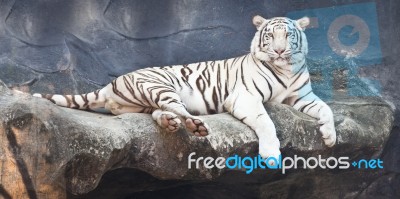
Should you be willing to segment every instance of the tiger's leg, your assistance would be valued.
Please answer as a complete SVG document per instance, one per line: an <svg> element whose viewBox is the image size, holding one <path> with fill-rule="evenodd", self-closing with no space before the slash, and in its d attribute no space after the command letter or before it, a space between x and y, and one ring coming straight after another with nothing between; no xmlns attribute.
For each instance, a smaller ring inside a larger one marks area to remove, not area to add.
<svg viewBox="0 0 400 199"><path fill-rule="evenodd" d="M152 110L150 111L142 111L144 108L142 106L133 104L120 96L124 93L131 93L126 87L119 87L119 95L115 94L111 89L117 85L115 82L114 84L110 84L106 87L110 90L111 95L106 97L107 101L105 108L109 110L114 114L120 114L128 112L144 112L153 113L156 109L161 109L163 113L161 115L159 111L153 114L153 119L163 128L170 128L167 126L165 126L165 119L169 120L176 117L172 113L176 114L178 117L182 117L185 121L186 127L190 132L197 136L204 136L208 135L209 130L208 126L204 123L202 119L191 115L186 109L178 94L174 92L174 88L164 85L157 85L158 89L152 89L153 94L148 93L141 95L143 101L148 102L145 106L150 106ZM174 121L178 123L178 120L172 119ZM121 82L122 86L126 83ZM122 81L119 77L117 80ZM143 90L149 90L144 88ZM125 95L124 97L128 99ZM171 126L175 126L174 124ZM153 96L154 98L150 97Z"/></svg>
<svg viewBox="0 0 400 199"><path fill-rule="evenodd" d="M179 128L181 121L176 114L167 111L163 111L159 109L154 110L154 108L145 108L137 106L125 106L120 104L112 99L108 98L105 104L105 109L110 110L112 114L117 115L123 114L126 113L152 113L152 116L159 126L168 132L175 132L179 130Z"/></svg>
<svg viewBox="0 0 400 199"><path fill-rule="evenodd" d="M105 106L106 109L111 111L112 114L117 115L123 114L126 113L151 113L152 111L152 116L159 126L168 132L175 132L180 129L179 128L181 121L177 116L177 115L171 112L165 111L163 111L159 109L154 110L154 108L147 108L131 106L126 106L122 105L111 99L107 99Z"/></svg>
<svg viewBox="0 0 400 199"><path fill-rule="evenodd" d="M154 109L155 108L150 108L135 106L129 106L123 105L110 98L109 97L106 101L104 108L108 110L113 114L116 115L120 115L126 113L152 113Z"/></svg>
<svg viewBox="0 0 400 199"><path fill-rule="evenodd" d="M174 133L174 132L178 131L181 123L181 121L176 114L168 111L164 111L160 109L156 109L152 114L153 119L157 122L159 126L166 130L168 132Z"/></svg>
<svg viewBox="0 0 400 199"><path fill-rule="evenodd" d="M231 114L236 118L244 123L254 130L259 140L259 152L260 156L264 158L273 157L278 159L280 154L280 143L278 138L277 138L275 126L265 109L263 105L261 97L254 96L246 91L236 91L229 95L224 105L227 111ZM275 162L271 161L269 162L271 165Z"/></svg>
<svg viewBox="0 0 400 199"><path fill-rule="evenodd" d="M334 120L332 111L329 106L311 91L301 96L296 95L288 99L290 105L297 110L306 114L314 118L318 119L318 123L321 125L319 129L322 135L323 140L328 147L332 147L336 142L336 133L334 124Z"/></svg>

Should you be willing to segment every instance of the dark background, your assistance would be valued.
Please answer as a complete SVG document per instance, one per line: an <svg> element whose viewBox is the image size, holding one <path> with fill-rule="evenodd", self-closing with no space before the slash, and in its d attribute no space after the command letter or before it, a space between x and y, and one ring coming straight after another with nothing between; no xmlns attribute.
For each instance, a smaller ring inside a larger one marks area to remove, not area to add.
<svg viewBox="0 0 400 199"><path fill-rule="evenodd" d="M400 107L400 95L398 80L400 76L399 60L400 40L400 2L395 0L376 1L354 0L295 0L291 1L273 0L258 1L254 0L113 0L106 1L91 0L0 0L0 79L10 86L18 86L23 90L30 92L76 94L90 91L103 86L119 75L141 68L151 66L159 66L229 58L248 53L255 30L251 22L252 17L258 14L267 18L286 15L290 12L302 10L354 4L368 2L375 2L379 35L380 50L382 54L381 62L372 66L360 68L359 75L369 77L379 82L380 86L379 94L396 107ZM395 126L384 153L386 159L385 170L400 173L400 143L400 113L396 110L395 119Z"/></svg>

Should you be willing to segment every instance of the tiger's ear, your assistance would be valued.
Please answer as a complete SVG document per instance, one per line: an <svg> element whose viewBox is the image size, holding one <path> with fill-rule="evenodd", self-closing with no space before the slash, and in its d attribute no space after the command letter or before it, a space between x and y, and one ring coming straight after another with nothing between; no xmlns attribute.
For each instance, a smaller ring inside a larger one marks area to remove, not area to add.
<svg viewBox="0 0 400 199"><path fill-rule="evenodd" d="M254 16L252 21L254 25L255 25L257 29L266 21L266 19L258 15L257 15L255 16Z"/></svg>
<svg viewBox="0 0 400 199"><path fill-rule="evenodd" d="M303 18L296 20L296 22L297 28L298 28L303 31L305 30L308 25L309 27L310 21L309 17L303 17Z"/></svg>

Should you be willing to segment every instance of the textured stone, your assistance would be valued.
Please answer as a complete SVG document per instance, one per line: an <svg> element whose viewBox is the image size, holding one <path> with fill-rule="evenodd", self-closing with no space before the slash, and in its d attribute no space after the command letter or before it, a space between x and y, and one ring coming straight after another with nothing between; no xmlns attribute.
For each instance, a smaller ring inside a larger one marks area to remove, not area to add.
<svg viewBox="0 0 400 199"><path fill-rule="evenodd" d="M1 171L7 170L0 182L10 194L35 194L41 197L49 195L62 198L65 193L65 189L73 194L83 194L95 189L104 173L117 168L134 168L163 180L206 181L218 179L227 170L209 169L188 169L187 157L192 152L196 152L196 156L226 157L236 154L244 156L257 154L258 144L255 133L248 127L228 114L202 116L212 129L210 135L204 138L191 137L184 129L174 134L162 132L148 114L133 113L114 116L57 107L47 100L32 97L26 94L18 94L0 85L1 139L0 144L3 164ZM266 108L275 124L284 154L333 155L352 155L352 159L362 156L372 156L379 152L389 135L393 120L393 109L379 98L360 99L349 98L330 103L334 113L338 137L338 144L332 150L325 147L317 130L318 126L316 120L296 111L289 106L277 104L267 104ZM20 185L31 191L21 193ZM19 181L18 188L13 185Z"/></svg>

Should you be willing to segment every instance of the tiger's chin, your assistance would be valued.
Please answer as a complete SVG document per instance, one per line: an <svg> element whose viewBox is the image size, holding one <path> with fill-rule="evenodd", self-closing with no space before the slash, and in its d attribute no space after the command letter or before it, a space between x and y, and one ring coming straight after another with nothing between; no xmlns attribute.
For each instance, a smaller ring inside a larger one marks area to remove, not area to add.
<svg viewBox="0 0 400 199"><path fill-rule="evenodd" d="M277 58L273 60L273 64L280 67L287 66L289 63L287 59L279 57L280 58Z"/></svg>

